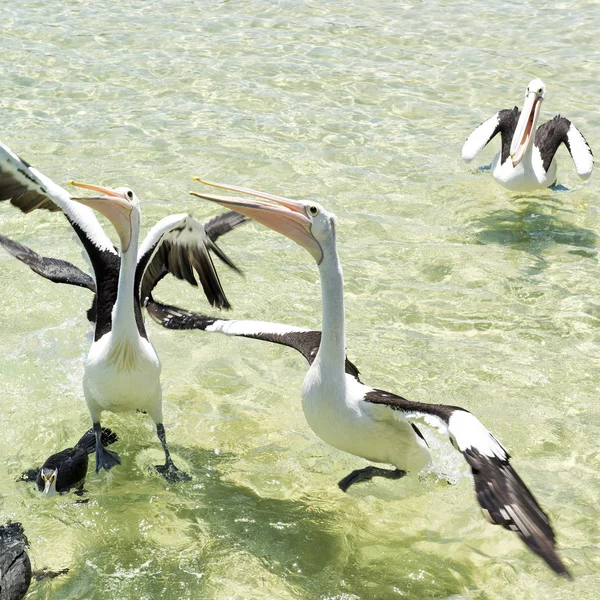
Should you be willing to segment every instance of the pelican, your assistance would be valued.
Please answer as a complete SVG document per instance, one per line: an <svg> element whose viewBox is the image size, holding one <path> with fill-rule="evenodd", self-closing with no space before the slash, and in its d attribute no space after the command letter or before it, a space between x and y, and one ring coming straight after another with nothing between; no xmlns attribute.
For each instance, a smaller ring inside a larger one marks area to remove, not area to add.
<svg viewBox="0 0 600 600"><path fill-rule="evenodd" d="M545 84L539 79L533 79L528 85L522 112L517 108L501 110L478 126L469 136L465 142L462 151L462 159L468 163L500 132L501 138L501 150L494 158L491 167L494 179L504 187L513 191L527 191L550 187L557 183L557 166L555 154L560 144L564 144L571 155L580 178L586 180L590 177L593 166L593 154L584 137L574 125L567 119L558 115L536 129L542 102L546 94Z"/></svg>
<svg viewBox="0 0 600 600"><path fill-rule="evenodd" d="M169 452L163 422L160 360L146 333L141 308L142 289L169 272L196 285L195 270L210 303L219 308L230 306L223 291L209 253L209 248L230 265L234 266L205 234L202 225L188 214L178 214L165 217L154 226L138 249L141 215L137 196L127 186L114 189L84 183L70 182L74 186L96 192L95 196L75 197L20 158L0 141L0 200L8 200L25 213L36 209L61 210L75 231L86 252L93 270L96 295L94 339L86 360L83 381L84 395L91 415L96 445L96 471L108 470L120 463L120 457L101 444L101 415L103 411L117 412L139 410L148 413L156 425L156 431L165 455L165 464L155 467L168 481L185 481L190 477L175 466ZM120 241L120 254L95 218L93 210L103 213L114 226Z"/></svg>
<svg viewBox="0 0 600 600"><path fill-rule="evenodd" d="M556 552L555 537L549 519L510 464L508 452L474 415L460 407L414 402L392 393L365 385L346 371L345 344L344 284L341 265L337 254L335 217L318 203L297 201L236 186L203 182L215 187L252 196L260 200L191 193L236 211L288 237L308 251L318 266L322 293L322 333L318 349L302 385L302 407L309 426L325 442L338 449L376 463L391 464L394 469L371 466L353 471L337 484L344 492L353 484L378 476L397 480L410 472L417 473L430 462L431 456L426 441L411 422L417 420L446 432L455 448L460 451L472 470L477 498L486 517L492 522L517 533L527 546L561 576L571 576ZM261 325L234 322L214 323L205 328L235 335L257 333ZM274 335L281 335L283 326L271 325Z"/></svg>

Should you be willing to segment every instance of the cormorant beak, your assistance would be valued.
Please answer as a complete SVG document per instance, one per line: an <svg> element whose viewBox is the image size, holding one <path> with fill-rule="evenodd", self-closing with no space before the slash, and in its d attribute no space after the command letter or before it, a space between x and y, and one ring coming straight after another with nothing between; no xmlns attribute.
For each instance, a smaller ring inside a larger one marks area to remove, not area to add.
<svg viewBox="0 0 600 600"><path fill-rule="evenodd" d="M209 186L252 196L270 201L271 203L255 200L209 195L190 191L191 195L214 202L248 217L289 238L306 249L315 259L319 265L323 258L322 248L311 232L312 221L308 217L304 203L289 199L249 189L231 185L211 183L194 176L193 180Z"/></svg>
<svg viewBox="0 0 600 600"><path fill-rule="evenodd" d="M514 168L519 164L526 152L532 140L535 133L535 128L539 115L541 104L544 97L533 90L527 94L523 108L514 133L510 149L510 156Z"/></svg>
<svg viewBox="0 0 600 600"><path fill-rule="evenodd" d="M132 228L131 215L133 206L124 194L113 189L69 180L69 184L77 187L99 192L101 196L83 197L71 197L71 199L98 211L109 219L115 228L120 238L122 251L126 252L130 245L132 234Z"/></svg>
<svg viewBox="0 0 600 600"><path fill-rule="evenodd" d="M48 478L44 477L45 486L44 489L43 493L46 495L50 495L51 493L51 486L53 481L53 477Z"/></svg>

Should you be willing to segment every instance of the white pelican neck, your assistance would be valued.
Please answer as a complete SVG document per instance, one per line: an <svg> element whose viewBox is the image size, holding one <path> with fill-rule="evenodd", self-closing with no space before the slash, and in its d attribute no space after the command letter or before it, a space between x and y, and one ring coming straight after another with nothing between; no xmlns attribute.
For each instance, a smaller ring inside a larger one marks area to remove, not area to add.
<svg viewBox="0 0 600 600"><path fill-rule="evenodd" d="M319 265L322 294L322 337L320 347L315 360L315 365L322 370L324 374L330 374L343 378L345 361L345 326L343 274L334 239L326 245L322 245L323 251L323 259Z"/></svg>

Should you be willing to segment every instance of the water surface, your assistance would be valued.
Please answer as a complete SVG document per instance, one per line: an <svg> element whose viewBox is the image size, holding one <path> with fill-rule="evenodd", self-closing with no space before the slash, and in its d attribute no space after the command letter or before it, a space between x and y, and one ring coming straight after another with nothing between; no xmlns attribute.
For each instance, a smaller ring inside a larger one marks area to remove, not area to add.
<svg viewBox="0 0 600 600"><path fill-rule="evenodd" d="M335 482L365 462L322 444L306 425L299 402L305 362L291 350L195 332L176 333L147 325L163 363L166 428L176 459L193 477L191 484L169 486L151 470L163 458L150 420L142 415L107 415L103 422L120 433L121 468L88 477L89 504L75 504L73 495L46 500L14 478L52 453L75 442L90 423L80 384L90 331L84 317L91 294L46 282L4 253L0 254L0 386L1 521L9 517L24 523L36 568L70 568L69 576L33 585L28 598L77 599L384 599L596 598L600 583L598 362L600 341L598 172L585 184L578 179L566 149L559 150L559 180L569 191L515 195L501 189L481 167L492 161L498 142L467 167L459 158L467 133L498 109L520 104L527 81L540 76L548 90L541 117L564 113L581 129L593 149L600 149L598 3L579 1L537 5L519 2L249 2L47 2L2 3L0 130L2 141L63 186L69 178L134 188L142 202L144 230L169 213L189 211L204 220L218 211L187 194L194 174L321 203L339 216L339 249L346 281L348 351L368 383L420 401L460 405L474 412L511 450L514 465L551 516L561 553L576 581L561 581L511 533L487 524L479 512L465 464L434 431L427 436L439 461L432 475L378 482L340 494ZM307 253L273 233L253 224L223 239L225 251L244 269L245 279L222 271L234 318L265 319L318 328L321 320L318 272ZM22 215L5 205L0 208L0 231L42 252L84 265L70 229L59 214ZM198 311L210 311L200 294L179 281L165 280L157 296Z"/></svg>

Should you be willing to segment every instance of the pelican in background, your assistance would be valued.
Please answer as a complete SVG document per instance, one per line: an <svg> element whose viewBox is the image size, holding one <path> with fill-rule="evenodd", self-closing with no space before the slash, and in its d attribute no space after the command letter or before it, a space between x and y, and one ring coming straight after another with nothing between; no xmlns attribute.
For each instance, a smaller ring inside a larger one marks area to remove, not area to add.
<svg viewBox="0 0 600 600"><path fill-rule="evenodd" d="M557 166L555 154L560 144L564 144L571 155L580 178L586 180L590 177L593 166L593 154L584 137L574 125L567 119L558 115L536 129L541 106L546 94L545 84L539 79L533 79L528 85L522 112L517 108L501 110L478 126L469 136L465 142L462 151L462 159L468 163L500 132L501 138L501 150L494 158L491 167L493 177L502 186L513 191L527 191L554 186L557 179Z"/></svg>
<svg viewBox="0 0 600 600"><path fill-rule="evenodd" d="M417 420L446 432L455 448L460 451L471 468L477 497L485 515L490 521L517 533L530 549L545 560L556 573L570 578L570 574L555 551L555 537L549 519L510 464L508 452L474 415L459 407L412 402L398 395L365 385L345 369L345 326L343 276L336 246L336 222L334 216L317 203L296 201L235 186L202 182L215 187L252 196L260 200L218 196L192 192L195 196L209 200L236 211L288 237L306 249L318 265L322 294L322 334L319 346L302 386L302 407L309 426L325 442L338 449L374 462L395 465L393 470L372 466L354 471L338 483L344 492L353 484L379 476L396 480L411 472L417 473L430 462L431 456L426 441L411 421ZM206 329L236 335L252 334L260 329L260 323L233 321L210 324ZM272 335L282 335L284 326L264 324L273 327Z"/></svg>
<svg viewBox="0 0 600 600"><path fill-rule="evenodd" d="M209 254L210 249L230 266L235 266L206 235L201 224L188 214L171 215L159 221L150 231L138 251L141 215L138 198L128 187L110 188L70 181L73 186L97 192L95 196L74 198L67 192L0 143L0 201L7 200L25 213L36 209L61 210L75 231L86 252L93 270L97 297L94 339L86 361L83 382L84 393L92 419L96 448L96 470L109 469L120 463L120 456L101 445L101 413L106 410L117 412L136 410L147 412L156 424L156 431L165 454L165 464L155 467L169 481L180 481L190 479L172 461L168 447L163 422L160 360L146 333L141 308L142 289L168 272L197 286L195 269L209 302L218 308L230 308L223 290ZM120 255L102 228L91 209L99 211L108 218L115 228L120 240Z"/></svg>

